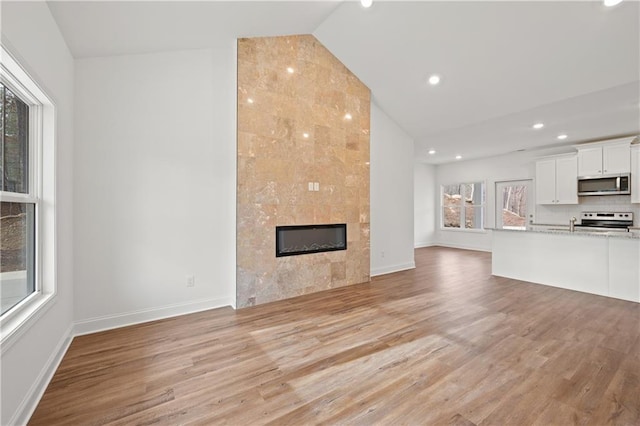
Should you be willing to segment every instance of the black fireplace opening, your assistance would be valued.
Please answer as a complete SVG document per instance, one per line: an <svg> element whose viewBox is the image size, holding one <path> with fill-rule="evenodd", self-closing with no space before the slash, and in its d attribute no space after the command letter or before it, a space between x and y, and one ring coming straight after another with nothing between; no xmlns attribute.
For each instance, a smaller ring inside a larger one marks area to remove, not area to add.
<svg viewBox="0 0 640 426"><path fill-rule="evenodd" d="M276 226L276 257L289 256L332 251L343 250L347 250L347 235L346 224L325 224L321 225Z"/></svg>

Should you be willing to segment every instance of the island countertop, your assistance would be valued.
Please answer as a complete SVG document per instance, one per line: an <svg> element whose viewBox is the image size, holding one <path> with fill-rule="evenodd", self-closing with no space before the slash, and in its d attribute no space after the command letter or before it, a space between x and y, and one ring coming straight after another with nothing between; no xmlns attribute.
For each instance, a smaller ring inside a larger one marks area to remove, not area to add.
<svg viewBox="0 0 640 426"><path fill-rule="evenodd" d="M489 230L522 233L541 233L565 235L576 236L582 236L599 237L612 238L635 239L640 239L640 228L630 228L629 232L619 231L601 231L577 230L573 232L569 231L569 226L563 227L563 225L535 225L524 230L520 229L496 228L484 228Z"/></svg>

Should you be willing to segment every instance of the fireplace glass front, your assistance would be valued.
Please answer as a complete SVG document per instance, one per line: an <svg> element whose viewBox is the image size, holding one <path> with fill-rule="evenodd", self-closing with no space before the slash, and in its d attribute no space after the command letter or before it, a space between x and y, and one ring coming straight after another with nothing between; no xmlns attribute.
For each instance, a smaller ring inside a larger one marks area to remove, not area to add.
<svg viewBox="0 0 640 426"><path fill-rule="evenodd" d="M276 227L276 257L289 256L347 249L347 237L346 224L329 224L325 225L282 226Z"/></svg>

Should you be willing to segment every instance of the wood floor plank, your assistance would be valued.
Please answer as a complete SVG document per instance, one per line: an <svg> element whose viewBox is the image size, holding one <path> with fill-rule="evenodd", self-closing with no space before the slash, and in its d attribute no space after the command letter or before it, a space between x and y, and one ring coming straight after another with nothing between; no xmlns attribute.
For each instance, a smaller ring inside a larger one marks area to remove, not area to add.
<svg viewBox="0 0 640 426"><path fill-rule="evenodd" d="M223 308L75 338L31 419L30 425L207 425L400 424L477 426L482 425L640 425L640 304L491 276L490 253L433 247L416 250L416 269L377 277L365 283L239 310Z"/></svg>
<svg viewBox="0 0 640 426"><path fill-rule="evenodd" d="M552 399L542 412L538 416L536 420L534 421L533 426L577 426L588 425L590 421L590 418L587 413L582 412L574 408L553 399Z"/></svg>
<svg viewBox="0 0 640 426"><path fill-rule="evenodd" d="M591 416L592 424L596 425L625 424L633 425L640 424L640 369L636 375L622 370L618 370L615 375Z"/></svg>

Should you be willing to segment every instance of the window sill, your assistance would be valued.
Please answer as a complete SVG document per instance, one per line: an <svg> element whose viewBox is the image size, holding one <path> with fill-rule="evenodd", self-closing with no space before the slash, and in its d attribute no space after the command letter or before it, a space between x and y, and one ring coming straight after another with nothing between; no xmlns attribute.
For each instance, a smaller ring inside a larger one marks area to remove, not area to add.
<svg viewBox="0 0 640 426"><path fill-rule="evenodd" d="M460 232L465 233L486 234L487 234L487 230L485 229L468 229L454 228L450 228L440 227L440 231Z"/></svg>
<svg viewBox="0 0 640 426"><path fill-rule="evenodd" d="M31 326L37 322L37 319L44 315L53 304L55 293L46 294L36 293L25 300L15 307L13 311L9 311L0 323L0 353L2 353L15 343Z"/></svg>

